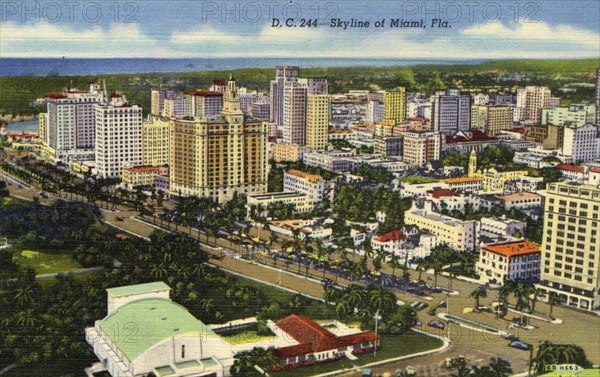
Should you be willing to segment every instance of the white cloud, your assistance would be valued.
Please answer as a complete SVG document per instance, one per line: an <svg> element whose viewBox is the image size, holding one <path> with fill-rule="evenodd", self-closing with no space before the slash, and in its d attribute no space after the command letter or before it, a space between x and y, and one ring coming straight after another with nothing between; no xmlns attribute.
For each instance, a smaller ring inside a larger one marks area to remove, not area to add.
<svg viewBox="0 0 600 377"><path fill-rule="evenodd" d="M0 55L4 57L58 57L62 56L71 57L136 57L153 56L150 54L170 54L153 39L141 32L137 24L116 24L106 30L99 27L83 30L77 30L48 23L22 24L8 22L2 25L2 32L0 38Z"/></svg>
<svg viewBox="0 0 600 377"><path fill-rule="evenodd" d="M567 25L558 25L551 27L548 23L542 22L523 22L518 24L513 28L508 27L500 23L492 23L482 24L463 30L461 34L475 40L487 40L492 39L496 40L500 39L514 43L521 43L525 44L530 43L547 42L561 44L573 44L587 46L594 46L597 51L600 46L600 35L591 31L580 29Z"/></svg>

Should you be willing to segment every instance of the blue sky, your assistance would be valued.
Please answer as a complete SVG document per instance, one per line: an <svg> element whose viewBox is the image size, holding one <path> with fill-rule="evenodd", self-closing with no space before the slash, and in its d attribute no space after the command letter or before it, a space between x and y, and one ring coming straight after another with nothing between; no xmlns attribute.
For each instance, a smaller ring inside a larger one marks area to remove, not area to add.
<svg viewBox="0 0 600 377"><path fill-rule="evenodd" d="M477 58L600 58L600 0L493 1L470 0L366 1L307 1L301 0L221 1L189 0L90 1L66 0L15 1L1 0L0 5L0 57L200 57L285 57L404 58L468 59ZM370 22L370 28L330 28L331 18L346 21L357 20ZM425 23L426 28L390 28L392 18ZM272 27L272 18L278 18L282 24L287 19L294 19L290 27ZM315 27L300 27L300 19L316 19L319 24ZM433 18L448 22L445 27L432 27ZM383 27L375 27L375 22L385 20Z"/></svg>

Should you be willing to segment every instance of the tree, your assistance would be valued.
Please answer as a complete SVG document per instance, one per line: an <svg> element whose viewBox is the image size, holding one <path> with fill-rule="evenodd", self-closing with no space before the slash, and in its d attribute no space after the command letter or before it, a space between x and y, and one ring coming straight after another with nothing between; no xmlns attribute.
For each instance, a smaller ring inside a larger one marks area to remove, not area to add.
<svg viewBox="0 0 600 377"><path fill-rule="evenodd" d="M417 269L419 273L418 277L418 281L422 281L422 272L427 270L429 267L429 260L424 258L418 258L416 262L416 269Z"/></svg>
<svg viewBox="0 0 600 377"><path fill-rule="evenodd" d="M476 306L476 308L480 308L480 298L486 298L487 296L487 289L483 286L478 286L476 289L471 292L470 297L474 298Z"/></svg>
<svg viewBox="0 0 600 377"><path fill-rule="evenodd" d="M396 277L395 276L395 269L399 267L400 267L400 259L398 255L394 253L390 256L389 264L392 268L392 276Z"/></svg>
<svg viewBox="0 0 600 377"><path fill-rule="evenodd" d="M512 372L510 365L507 361L501 358L492 358L489 364L489 369L491 373L486 376L493 377L505 377L509 376Z"/></svg>
<svg viewBox="0 0 600 377"><path fill-rule="evenodd" d="M558 305L560 305L561 301L559 294L555 292L549 292L548 297L548 304L550 308L549 312L549 316L552 317L553 315L553 308Z"/></svg>

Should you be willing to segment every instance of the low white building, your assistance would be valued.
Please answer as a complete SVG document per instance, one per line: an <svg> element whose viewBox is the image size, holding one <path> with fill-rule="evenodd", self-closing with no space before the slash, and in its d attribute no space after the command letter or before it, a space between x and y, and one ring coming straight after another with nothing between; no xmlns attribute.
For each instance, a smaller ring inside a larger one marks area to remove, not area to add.
<svg viewBox="0 0 600 377"><path fill-rule="evenodd" d="M476 264L476 269L482 282L497 284L502 284L506 278L513 281L521 280L532 282L538 281L540 276L540 246L536 244L525 241L519 241L507 243L490 245L483 245L480 250L480 255L479 260Z"/></svg>
<svg viewBox="0 0 600 377"><path fill-rule="evenodd" d="M401 231L393 230L387 233L386 233L381 236L372 238L371 242L371 246L373 250L382 251L392 254L399 254L402 249L404 244L407 238Z"/></svg>
<svg viewBox="0 0 600 377"><path fill-rule="evenodd" d="M108 297L108 313L104 319L96 321L95 326L85 329L86 340L93 349L103 368L113 377L140 377L152 374L156 376L173 376L224 377L230 375L230 369L233 364L233 353L230 345L226 342L209 327L190 314L186 308L172 301L169 297L170 287L162 282L154 282L107 289Z"/></svg>
<svg viewBox="0 0 600 377"><path fill-rule="evenodd" d="M508 218L502 216L501 218L491 217L483 217L480 221L480 236L483 237L495 238L512 237L521 238L525 236L527 224L526 222Z"/></svg>

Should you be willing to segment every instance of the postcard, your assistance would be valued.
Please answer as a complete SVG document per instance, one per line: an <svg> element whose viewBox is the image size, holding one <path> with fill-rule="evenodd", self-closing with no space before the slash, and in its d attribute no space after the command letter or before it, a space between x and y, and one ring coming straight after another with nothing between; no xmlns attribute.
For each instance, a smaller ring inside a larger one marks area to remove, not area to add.
<svg viewBox="0 0 600 377"><path fill-rule="evenodd" d="M599 376L600 328L600 3L596 0L284 0L1 0L0 5L0 376L178 377L431 376Z"/></svg>

